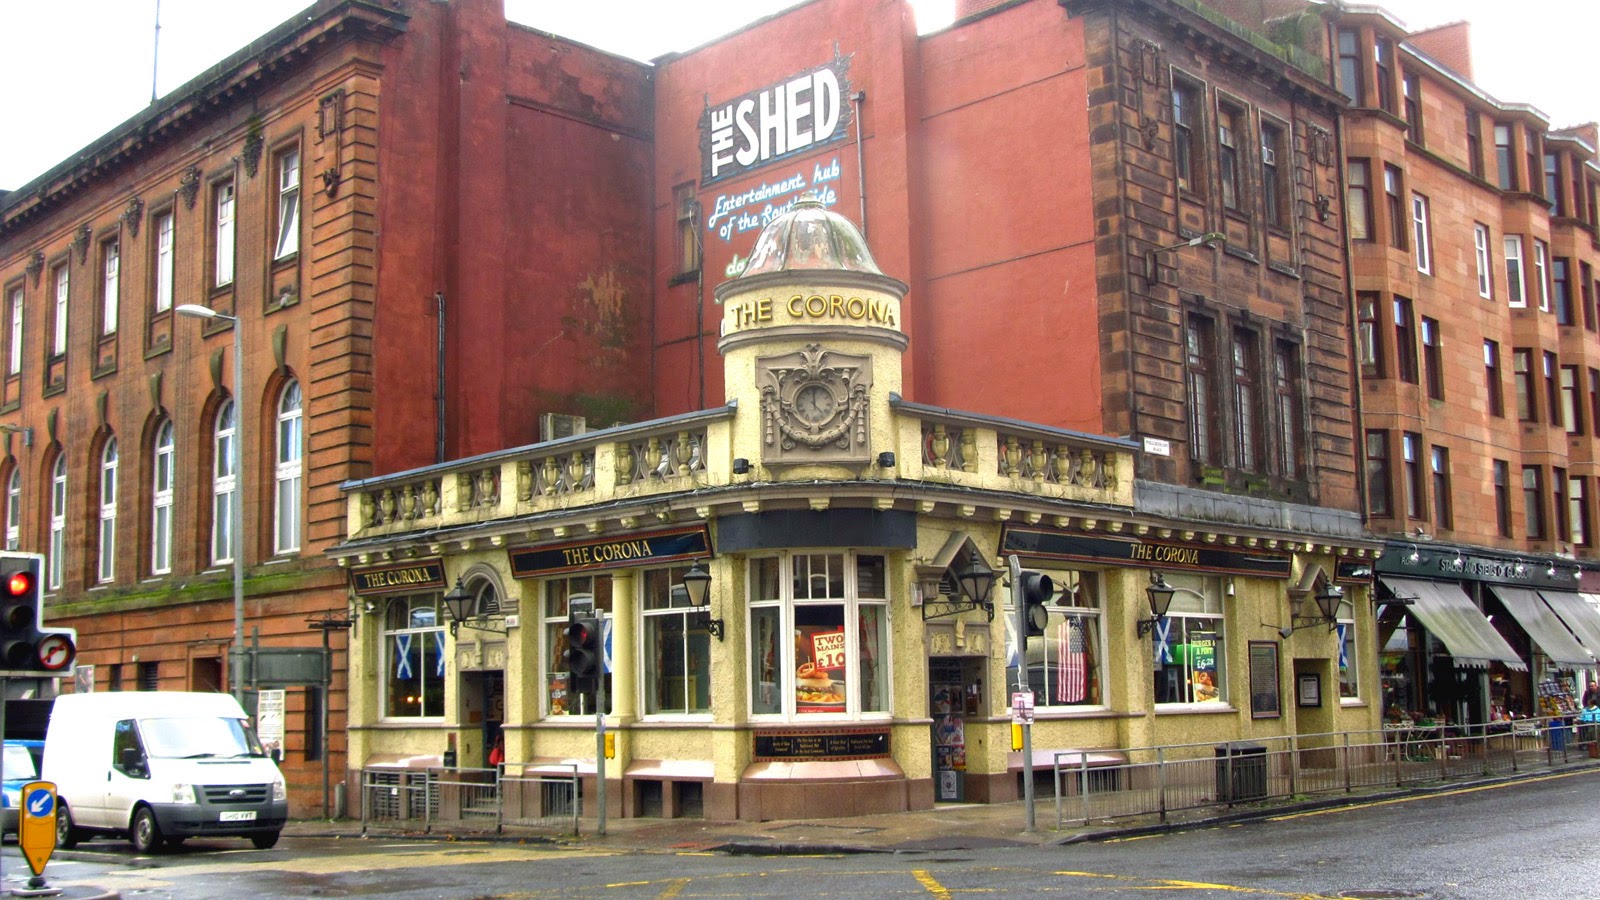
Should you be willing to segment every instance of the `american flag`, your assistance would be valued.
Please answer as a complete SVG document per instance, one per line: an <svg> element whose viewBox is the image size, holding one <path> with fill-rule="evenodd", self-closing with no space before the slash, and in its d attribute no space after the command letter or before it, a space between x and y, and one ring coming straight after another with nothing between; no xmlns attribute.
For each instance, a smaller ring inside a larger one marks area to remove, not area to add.
<svg viewBox="0 0 1600 900"><path fill-rule="evenodd" d="M1057 647L1059 660L1057 692L1060 703L1076 703L1085 700L1087 681L1087 658L1086 637L1083 624L1073 617L1063 620L1057 631Z"/></svg>

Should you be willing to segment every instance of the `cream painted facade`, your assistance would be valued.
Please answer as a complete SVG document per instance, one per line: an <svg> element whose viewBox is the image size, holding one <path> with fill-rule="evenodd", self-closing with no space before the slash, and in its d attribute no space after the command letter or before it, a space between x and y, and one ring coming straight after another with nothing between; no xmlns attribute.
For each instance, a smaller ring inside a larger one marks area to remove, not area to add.
<svg viewBox="0 0 1600 900"><path fill-rule="evenodd" d="M594 787L596 740L593 710L560 691L559 626L587 584L611 625L610 714L617 755L605 763L609 812L759 819L824 816L929 807L940 799L998 802L1018 797L1022 756L1011 749L1012 645L1005 555L1066 585L1025 667L1039 696L1031 743L1045 772L1060 750L1089 751L1097 763L1140 758L1142 747L1194 743L1199 757L1221 742L1379 727L1380 713L1369 576L1377 544L1201 522L1145 511L1132 442L905 402L900 397L903 284L865 265L791 244L762 269L762 243L789 219L839 233L865 250L851 224L804 202L765 231L746 274L720 287L727 405L349 484L349 540L332 553L351 573L358 626L350 642L350 782L360 783L356 767L419 768L443 764L447 748L461 767L484 767L496 724L505 736L505 759L536 769L576 765ZM458 584L488 599L483 616L450 634L439 597ZM686 610L672 584L695 561L711 574L709 610ZM1152 571L1180 588L1171 615L1141 635ZM1313 621L1312 595L1337 580L1346 590L1340 630ZM972 565L997 576L985 604L961 603L954 576ZM1296 705L1296 679L1314 674L1323 690L1320 707Z"/></svg>

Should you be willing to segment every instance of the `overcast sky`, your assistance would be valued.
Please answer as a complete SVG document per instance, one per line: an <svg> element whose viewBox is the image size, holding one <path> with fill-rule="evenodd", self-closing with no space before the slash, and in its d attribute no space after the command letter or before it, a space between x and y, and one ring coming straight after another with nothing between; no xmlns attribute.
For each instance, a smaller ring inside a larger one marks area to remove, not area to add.
<svg viewBox="0 0 1600 900"><path fill-rule="evenodd" d="M0 161L0 188L16 188L36 177L146 107L151 100L155 10L158 0L0 0ZM1550 116L1557 127L1600 119L1600 102L1588 64L1594 58L1593 36L1600 31L1600 0L1388 0L1379 4L1414 29L1465 19L1472 22L1477 84L1498 100L1532 104ZM697 46L797 2L787 0L505 0L510 19L641 60ZM310 4L310 0L161 0L160 65L153 84L158 94L167 93ZM954 0L917 0L923 23L948 15ZM72 41L57 41L64 23L71 23Z"/></svg>

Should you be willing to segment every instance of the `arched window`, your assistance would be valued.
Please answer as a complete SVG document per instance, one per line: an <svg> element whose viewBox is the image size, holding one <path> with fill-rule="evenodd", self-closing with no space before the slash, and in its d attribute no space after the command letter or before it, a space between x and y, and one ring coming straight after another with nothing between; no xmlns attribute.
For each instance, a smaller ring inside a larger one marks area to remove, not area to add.
<svg viewBox="0 0 1600 900"><path fill-rule="evenodd" d="M213 492L211 542L211 562L218 565L232 562L233 556L232 531L233 506L237 490L234 453L236 432L234 403L230 400L224 402L217 413L214 426L213 465Z"/></svg>
<svg viewBox="0 0 1600 900"><path fill-rule="evenodd" d="M67 500L67 467L65 453L61 452L57 457L53 467L51 487L49 555L47 585L49 589L60 589L63 583Z"/></svg>
<svg viewBox="0 0 1600 900"><path fill-rule="evenodd" d="M151 574L165 574L171 572L172 520L174 476L174 427L172 421L164 421L158 429L154 448L152 518Z"/></svg>
<svg viewBox="0 0 1600 900"><path fill-rule="evenodd" d="M280 554L296 551L300 548L303 436L302 397L298 382L291 381L284 388L280 396L277 409L274 521L274 552Z"/></svg>
<svg viewBox="0 0 1600 900"><path fill-rule="evenodd" d="M98 582L105 583L113 580L115 568L115 532L118 483L118 452L116 438L109 438L106 443L102 453L100 477L98 561Z"/></svg>
<svg viewBox="0 0 1600 900"><path fill-rule="evenodd" d="M5 546L7 550L20 550L21 500L22 483L20 466L13 469L8 481L7 492Z"/></svg>

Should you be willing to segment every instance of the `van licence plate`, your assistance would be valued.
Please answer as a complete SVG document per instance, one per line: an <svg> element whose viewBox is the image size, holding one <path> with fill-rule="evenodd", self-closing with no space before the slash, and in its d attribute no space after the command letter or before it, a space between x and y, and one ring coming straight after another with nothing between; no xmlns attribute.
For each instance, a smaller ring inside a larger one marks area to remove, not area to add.
<svg viewBox="0 0 1600 900"><path fill-rule="evenodd" d="M256 819L256 812L252 810L244 811L224 811L220 813L219 820L223 822L252 821Z"/></svg>

